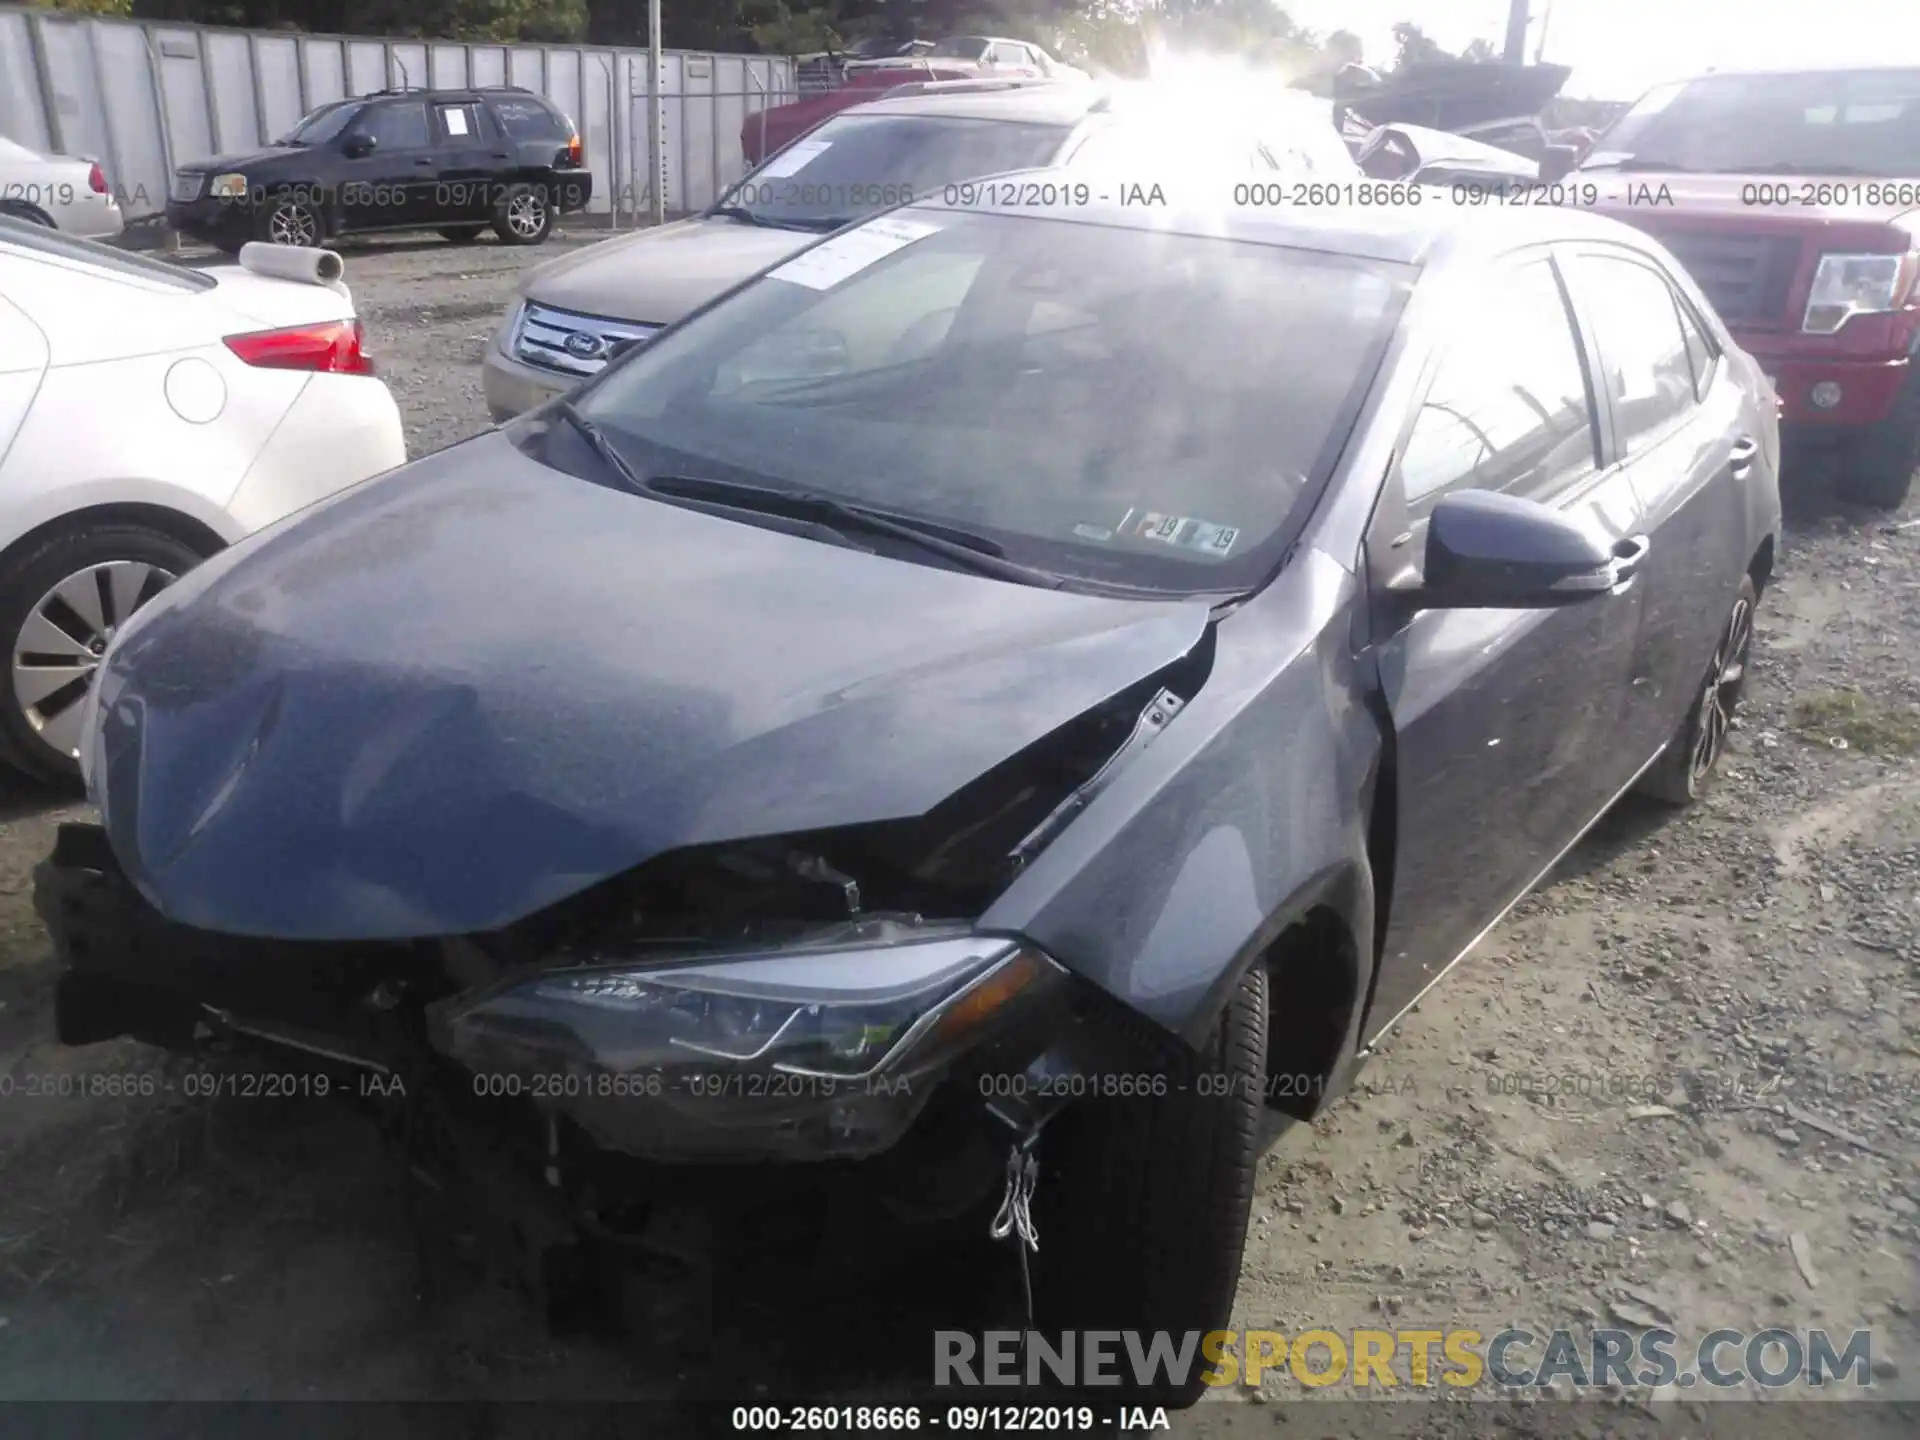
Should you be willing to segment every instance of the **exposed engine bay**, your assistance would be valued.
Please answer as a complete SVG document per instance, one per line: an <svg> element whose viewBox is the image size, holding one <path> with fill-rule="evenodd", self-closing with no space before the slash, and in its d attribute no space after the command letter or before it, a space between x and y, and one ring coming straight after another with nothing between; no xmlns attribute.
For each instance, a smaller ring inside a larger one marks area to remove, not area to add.
<svg viewBox="0 0 1920 1440"><path fill-rule="evenodd" d="M76 1045L125 1035L223 1064L301 1066L379 1119L403 1151L410 1173L437 1193L478 1196L518 1280L557 1314L600 1269L595 1247L658 1249L685 1261L689 1221L799 1190L850 1194L906 1222L948 1219L991 1200L1008 1143L1035 1135L1073 1090L1045 1080L1098 1066L1143 1064L1180 1043L1015 937L974 934L970 923L1120 769L1172 722L1204 680L1211 650L1207 644L1019 752L920 817L672 851L498 931L417 940L349 943L242 938L179 925L152 908L121 869L102 828L67 824L40 875L36 901L68 964L57 996L60 1039ZM875 959L886 955L889 984L874 988ZM784 979L767 983L771 955Z"/></svg>

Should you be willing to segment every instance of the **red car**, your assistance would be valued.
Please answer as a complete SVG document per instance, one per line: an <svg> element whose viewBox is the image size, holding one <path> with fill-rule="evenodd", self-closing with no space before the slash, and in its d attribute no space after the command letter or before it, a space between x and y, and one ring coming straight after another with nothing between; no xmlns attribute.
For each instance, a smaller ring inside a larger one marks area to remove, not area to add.
<svg viewBox="0 0 1920 1440"><path fill-rule="evenodd" d="M1892 509L1905 501L1920 455L1920 67L1751 74L1719 73L1655 88L1600 137L1566 181L1568 200L1604 210L1654 235L1690 271L1742 346L1762 363L1780 396L1785 440L1841 452L1835 485L1849 500Z"/></svg>
<svg viewBox="0 0 1920 1440"><path fill-rule="evenodd" d="M750 169L834 113L872 98L895 86L914 82L984 79L1088 81L1088 73L1061 61L1033 42L992 37L962 35L940 40L918 56L850 61L839 86L748 117L740 133L743 153Z"/></svg>
<svg viewBox="0 0 1920 1440"><path fill-rule="evenodd" d="M971 69L928 61L904 61L894 65L849 67L843 82L838 88L815 94L748 116L741 129L741 148L750 169L833 114L867 100L873 100L896 86L918 82L977 78Z"/></svg>

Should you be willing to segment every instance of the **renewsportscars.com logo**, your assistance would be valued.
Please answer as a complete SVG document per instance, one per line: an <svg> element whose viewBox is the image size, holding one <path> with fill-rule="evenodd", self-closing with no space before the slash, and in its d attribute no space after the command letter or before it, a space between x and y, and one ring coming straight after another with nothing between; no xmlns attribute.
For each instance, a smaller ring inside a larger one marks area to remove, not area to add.
<svg viewBox="0 0 1920 1440"><path fill-rule="evenodd" d="M1515 1327L1489 1333L1471 1329L1307 1329L1291 1335L1267 1330L1192 1332L1087 1331L1027 1332L1014 1331L935 1331L934 1384L940 1388L1059 1385L1071 1388L1181 1386L1195 1375L1207 1386L1259 1385L1269 1375L1315 1389L1344 1384L1361 1389L1476 1388L1527 1389L1567 1383L1577 1390L1613 1385L1727 1390L1748 1385L1774 1390L1797 1385L1871 1387L1874 1382L1872 1331L1855 1330L1838 1339L1823 1330L1796 1331L1775 1327L1752 1332L1721 1328L1687 1343L1672 1329L1564 1328L1538 1333Z"/></svg>

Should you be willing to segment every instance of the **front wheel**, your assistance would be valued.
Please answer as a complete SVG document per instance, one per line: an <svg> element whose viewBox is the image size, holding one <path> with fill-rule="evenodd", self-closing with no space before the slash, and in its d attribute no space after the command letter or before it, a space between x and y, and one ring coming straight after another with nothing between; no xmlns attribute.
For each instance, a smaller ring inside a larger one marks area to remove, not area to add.
<svg viewBox="0 0 1920 1440"><path fill-rule="evenodd" d="M1732 608L1682 727L1636 788L1653 799L1677 806L1691 805L1705 793L1721 757L1744 687L1750 660L1757 592L1751 576L1743 576Z"/></svg>
<svg viewBox="0 0 1920 1440"><path fill-rule="evenodd" d="M1916 468L1920 468L1920 372L1910 372L1890 413L1876 425L1870 427L1845 451L1834 487L1842 498L1862 505L1889 510L1898 509L1907 499Z"/></svg>
<svg viewBox="0 0 1920 1440"><path fill-rule="evenodd" d="M1246 976L1226 1009L1206 1051L1187 1064L1165 1072L1166 1094L1091 1099L1054 1121L1041 1142L1045 1165L1032 1202L1040 1249L1032 1256L1038 1326L1045 1335L1067 1330L1171 1331L1176 1336L1225 1328L1231 1316L1244 1250L1262 1131L1269 979L1258 965ZM1186 1406L1199 1399L1208 1362L1197 1354L1185 1376L1158 1375L1136 1391L1130 1376L1124 1390L1141 1403Z"/></svg>
<svg viewBox="0 0 1920 1440"><path fill-rule="evenodd" d="M0 759L43 781L71 784L77 780L82 704L103 654L128 617L203 558L175 538L140 525L108 525L50 538L25 557L0 584L0 630L9 640L11 691L0 711Z"/></svg>
<svg viewBox="0 0 1920 1440"><path fill-rule="evenodd" d="M256 223L258 239L270 244L307 247L318 246L324 237L325 228L318 210L305 200L282 199L269 203L261 212Z"/></svg>
<svg viewBox="0 0 1920 1440"><path fill-rule="evenodd" d="M504 243L510 245L536 245L546 241L554 222L554 213L547 197L539 187L523 184L512 186L497 204L493 224L496 235Z"/></svg>

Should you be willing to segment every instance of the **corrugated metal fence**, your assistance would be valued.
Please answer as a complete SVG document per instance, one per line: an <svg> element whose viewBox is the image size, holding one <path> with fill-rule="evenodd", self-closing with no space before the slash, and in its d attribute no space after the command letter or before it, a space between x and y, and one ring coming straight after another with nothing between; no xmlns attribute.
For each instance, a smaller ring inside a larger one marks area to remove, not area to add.
<svg viewBox="0 0 1920 1440"><path fill-rule="evenodd" d="M648 55L644 49L399 40L254 31L85 17L0 4L0 134L35 150L94 156L102 161L130 219L162 212L174 165L261 146L290 129L306 111L324 102L386 88L514 84L540 92L564 109L578 124L595 178L592 211L610 218L644 213L650 206ZM707 205L746 169L739 138L746 116L796 95L791 59L671 51L663 54L661 176L666 210L676 214Z"/></svg>

